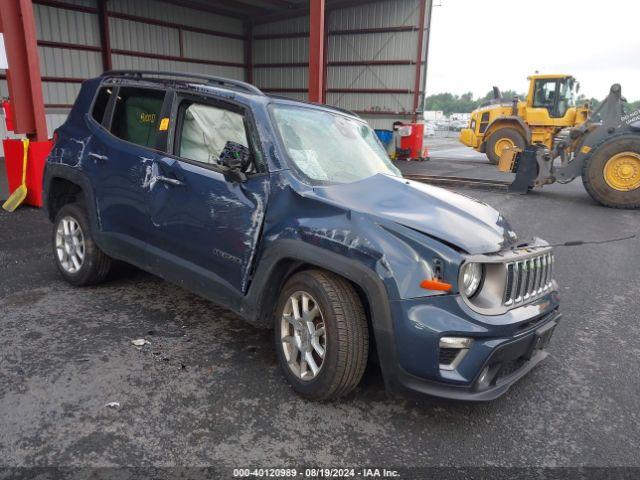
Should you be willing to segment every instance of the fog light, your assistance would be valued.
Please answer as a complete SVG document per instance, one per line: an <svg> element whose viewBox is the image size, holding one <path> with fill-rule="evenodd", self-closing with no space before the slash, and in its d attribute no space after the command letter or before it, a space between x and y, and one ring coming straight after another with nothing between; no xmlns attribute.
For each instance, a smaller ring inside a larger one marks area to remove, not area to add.
<svg viewBox="0 0 640 480"><path fill-rule="evenodd" d="M473 342L473 339L464 337L442 337L440 340L440 348L456 348L460 349L469 348Z"/></svg>
<svg viewBox="0 0 640 480"><path fill-rule="evenodd" d="M439 344L439 368L443 370L455 370L467 353L473 342L473 339L464 337L441 337Z"/></svg>

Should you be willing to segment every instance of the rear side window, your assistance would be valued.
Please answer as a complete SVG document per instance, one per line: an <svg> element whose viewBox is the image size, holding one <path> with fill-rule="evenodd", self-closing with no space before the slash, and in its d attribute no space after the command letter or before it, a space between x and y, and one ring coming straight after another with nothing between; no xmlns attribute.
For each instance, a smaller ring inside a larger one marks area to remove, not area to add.
<svg viewBox="0 0 640 480"><path fill-rule="evenodd" d="M134 88L120 88L114 112L111 131L114 135L126 141L150 148L156 148L158 136L158 128L165 92L153 90Z"/></svg>
<svg viewBox="0 0 640 480"><path fill-rule="evenodd" d="M98 123L102 124L104 117L105 112L112 93L112 88L101 88L99 91L93 106L92 116Z"/></svg>

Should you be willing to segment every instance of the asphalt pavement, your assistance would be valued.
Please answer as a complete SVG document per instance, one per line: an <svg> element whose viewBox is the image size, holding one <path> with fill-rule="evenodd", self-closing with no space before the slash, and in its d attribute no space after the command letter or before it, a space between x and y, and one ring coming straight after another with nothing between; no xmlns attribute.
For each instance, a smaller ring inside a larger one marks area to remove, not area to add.
<svg viewBox="0 0 640 480"><path fill-rule="evenodd" d="M444 466L639 466L640 424L640 239L556 249L556 276L560 285L564 317L549 346L550 357L496 402L473 404L425 400L421 402L386 397L379 371L371 364L361 385L348 397L334 403L310 403L292 393L278 370L271 331L252 328L233 314L178 287L130 267L120 266L107 284L89 288L73 288L62 280L53 263L50 223L39 209L23 208L12 214L0 210L0 466L64 465L69 466L278 466L374 466L383 467ZM475 190L463 191L497 208L509 219L521 238L540 236L555 244L573 240L604 240L640 232L640 212L608 209L594 204L578 180L568 185L553 185L525 196ZM405 165L400 168L460 175L495 174L483 157L455 144L444 141L432 147L432 161ZM0 177L0 198L6 198L6 180ZM130 342L143 337L150 343L138 348Z"/></svg>

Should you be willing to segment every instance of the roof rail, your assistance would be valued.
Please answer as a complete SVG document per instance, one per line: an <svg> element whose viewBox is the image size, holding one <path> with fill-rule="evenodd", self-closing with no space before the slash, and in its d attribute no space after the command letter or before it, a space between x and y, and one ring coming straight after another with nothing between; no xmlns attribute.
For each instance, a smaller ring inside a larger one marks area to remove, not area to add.
<svg viewBox="0 0 640 480"><path fill-rule="evenodd" d="M189 79L205 80L208 85L228 86L234 87L249 93L265 96L263 92L255 86L242 81L222 77L203 74L182 73L158 71L140 70L111 70L103 73L101 77L114 77L118 76L139 78L160 77L173 77Z"/></svg>

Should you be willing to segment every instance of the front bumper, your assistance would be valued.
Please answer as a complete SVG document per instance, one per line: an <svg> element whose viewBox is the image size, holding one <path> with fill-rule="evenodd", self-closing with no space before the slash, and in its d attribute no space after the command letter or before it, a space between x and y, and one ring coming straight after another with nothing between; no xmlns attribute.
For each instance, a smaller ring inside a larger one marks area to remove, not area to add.
<svg viewBox="0 0 640 480"><path fill-rule="evenodd" d="M492 400L502 395L517 381L548 356L545 349L555 327L561 318L558 308L557 292L553 291L531 304L494 317L481 317L465 309L456 296L447 296L392 302L393 328L393 354L384 351L385 362L380 358L387 388L394 393L428 395L450 399L476 401ZM441 336L460 336L474 338L474 343L455 370L444 370L439 368L438 343Z"/></svg>
<svg viewBox="0 0 640 480"><path fill-rule="evenodd" d="M463 145L477 149L480 143L479 138L470 128L465 128L460 131L459 140Z"/></svg>

